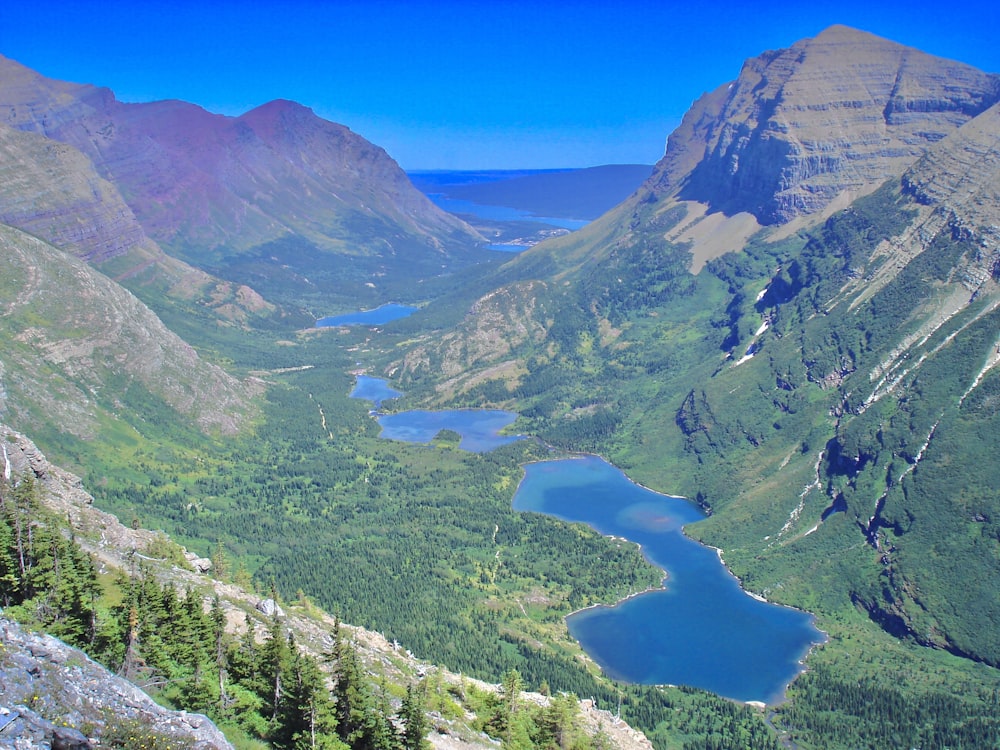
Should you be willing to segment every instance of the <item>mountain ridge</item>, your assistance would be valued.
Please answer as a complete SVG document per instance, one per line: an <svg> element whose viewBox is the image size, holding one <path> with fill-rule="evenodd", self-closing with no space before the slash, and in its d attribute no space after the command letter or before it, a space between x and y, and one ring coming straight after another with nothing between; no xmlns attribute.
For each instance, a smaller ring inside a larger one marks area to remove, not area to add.
<svg viewBox="0 0 1000 750"><path fill-rule="evenodd" d="M397 164L381 149L341 125L322 120L306 107L283 100L268 103L237 117L213 114L194 104L173 100L144 103L120 103L109 89L50 80L9 59L0 57L0 102L4 107L4 124L74 146L92 161L99 175L115 184L146 234L170 254L204 268L226 257L238 258L289 238L330 253L332 258L368 258L374 269L388 258L398 265L405 257L429 270L447 263L468 264L470 253L485 240L461 220L439 210L411 184Z"/></svg>

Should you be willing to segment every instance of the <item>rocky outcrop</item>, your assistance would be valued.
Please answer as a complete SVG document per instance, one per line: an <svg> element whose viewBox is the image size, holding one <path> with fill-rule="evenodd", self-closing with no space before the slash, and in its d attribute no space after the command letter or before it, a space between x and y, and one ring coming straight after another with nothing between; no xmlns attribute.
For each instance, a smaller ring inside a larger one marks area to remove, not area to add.
<svg viewBox="0 0 1000 750"><path fill-rule="evenodd" d="M929 205L947 213L954 229L983 234L991 251L1000 248L1000 103L971 120L938 144L903 175L903 188L924 205Z"/></svg>
<svg viewBox="0 0 1000 750"><path fill-rule="evenodd" d="M668 141L667 150L647 186L655 197L678 193L682 199L699 201L728 214L748 211L764 224L776 224L821 210L842 193L857 194L901 173L934 144L1000 100L1000 78L958 62L941 59L848 27L834 26L785 50L768 52L746 62L737 80L699 98Z"/></svg>
<svg viewBox="0 0 1000 750"><path fill-rule="evenodd" d="M10 620L0 618L0 722L11 720L0 732L0 746L27 750L31 748L58 748L78 750L99 746L102 737L125 732L132 735L155 735L199 749L218 748L224 750L232 747L215 725L203 715L168 710L158 705L135 685L114 675L81 652L48 635L28 632Z"/></svg>
<svg viewBox="0 0 1000 750"><path fill-rule="evenodd" d="M147 235L172 252L193 255L223 246L229 251L255 247L289 235L304 237L317 246L340 251L378 253L390 252L404 238L423 247L424 252L457 251L482 242L482 238L462 221L441 211L412 186L398 165L381 149L342 126L320 119L311 110L291 102L274 101L236 118L213 114L191 104L174 100L131 105L117 101L110 90L49 80L9 59L0 57L0 103L4 112L0 122L19 130L31 131L74 147L89 158L99 173L118 187ZM379 228L372 236L359 236L355 228L369 221Z"/></svg>

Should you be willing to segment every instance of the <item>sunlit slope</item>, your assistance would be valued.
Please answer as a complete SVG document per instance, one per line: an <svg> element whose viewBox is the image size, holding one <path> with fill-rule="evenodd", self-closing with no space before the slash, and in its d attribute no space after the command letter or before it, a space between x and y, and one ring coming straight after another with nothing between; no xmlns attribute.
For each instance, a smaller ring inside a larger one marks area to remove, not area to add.
<svg viewBox="0 0 1000 750"><path fill-rule="evenodd" d="M165 420L174 420L213 434L232 434L247 426L255 411L251 397L260 390L259 385L238 380L200 358L195 350L169 331L152 312L132 294L79 259L9 226L0 225L0 287L3 301L0 331L0 412L8 423L45 431L47 435L64 434L85 440L95 438L121 418L124 424L139 425L146 421L163 426Z"/></svg>
<svg viewBox="0 0 1000 750"><path fill-rule="evenodd" d="M997 380L997 148L996 77L836 26L813 39L747 62L739 79L700 100L671 139L667 154L643 190L580 232L545 243L507 264L496 286L454 329L418 345L393 371L405 386L438 372L438 397L514 406L540 435L555 444L601 451L643 483L698 498L717 512L694 532L724 549L727 561L751 588L834 619L852 620L861 610L886 631L1000 665L1000 644L995 635L1000 574L992 453L997 450L993 403ZM483 340L481 311L498 306L488 348L468 345ZM460 373L439 374L445 346L462 355Z"/></svg>

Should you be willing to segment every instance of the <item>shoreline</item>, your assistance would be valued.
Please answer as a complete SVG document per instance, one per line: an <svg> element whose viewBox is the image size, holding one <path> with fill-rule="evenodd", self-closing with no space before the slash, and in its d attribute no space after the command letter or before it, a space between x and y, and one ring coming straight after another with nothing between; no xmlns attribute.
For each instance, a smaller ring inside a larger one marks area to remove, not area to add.
<svg viewBox="0 0 1000 750"><path fill-rule="evenodd" d="M632 486L660 497L683 501L697 508L704 517L680 525L679 531L688 540L704 548L714 550L721 566L735 582L742 593L758 602L791 610L807 616L810 625L821 638L817 641L811 641L795 662L798 668L793 676L781 687L780 694L765 700L745 700L726 698L735 702L762 708L780 705L787 700L787 690L794 681L808 669L806 662L815 648L829 642L831 636L817 626L815 614L795 606L772 602L763 595L747 590L743 582L727 565L721 548L706 543L687 534L686 526L712 516L712 509L685 496L669 494L647 486L629 476L626 472L598 453L568 450L551 445L537 436L518 434L514 439L532 439L556 457L534 459L519 464L522 474L513 491L510 501L512 510L519 513L531 512L555 518L560 518L556 514L533 510L527 510L514 507L514 501L527 478L526 467L533 464L552 463L559 461L597 459L612 469ZM597 602L563 615L562 619L569 632L569 618L600 608L611 610L643 595L667 591L671 572L651 558L641 543L618 534L606 534L584 521L572 521L568 519L559 519L568 523L581 523L607 539L627 542L636 546L646 562L662 572L659 585L651 585L642 590L630 592L613 603ZM588 658L593 659L578 639L573 638L577 645ZM605 668L598 664L602 671L606 673Z"/></svg>

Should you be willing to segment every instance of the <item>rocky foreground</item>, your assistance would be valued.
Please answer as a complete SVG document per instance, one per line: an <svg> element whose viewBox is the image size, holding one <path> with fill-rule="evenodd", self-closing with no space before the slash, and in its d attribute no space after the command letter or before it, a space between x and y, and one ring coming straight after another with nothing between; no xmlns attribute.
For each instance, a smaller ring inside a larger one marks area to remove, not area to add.
<svg viewBox="0 0 1000 750"><path fill-rule="evenodd" d="M80 651L46 634L28 632L12 621L0 617L0 726L0 746L19 749L42 748L74 750L96 746L102 736L157 736L171 745L196 748L232 748L217 726L203 715L165 709L132 683L114 675Z"/></svg>

